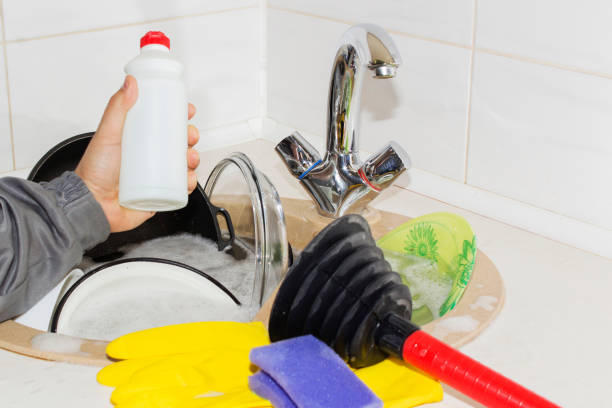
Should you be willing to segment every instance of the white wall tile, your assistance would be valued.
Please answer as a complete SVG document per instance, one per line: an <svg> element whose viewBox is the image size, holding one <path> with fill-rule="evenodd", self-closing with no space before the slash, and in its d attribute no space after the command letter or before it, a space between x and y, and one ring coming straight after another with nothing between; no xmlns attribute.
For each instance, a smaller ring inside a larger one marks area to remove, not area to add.
<svg viewBox="0 0 612 408"><path fill-rule="evenodd" d="M507 58L478 53L476 57L471 112L471 130L468 183L508 197L528 203L608 229L612 229L612 191L609 187L612 179L612 97L612 80L518 61Z"/></svg>
<svg viewBox="0 0 612 408"><path fill-rule="evenodd" d="M32 169L33 168L30 167L26 168L17 170L13 170L6 173L0 173L0 177L15 177L25 179L27 179Z"/></svg>
<svg viewBox="0 0 612 408"><path fill-rule="evenodd" d="M232 12L180 19L162 23L142 25L8 44L8 53L17 167L24 167L32 164L53 145L70 136L95 129L108 99L121 85L124 77L123 66L138 53L138 42L141 35L152 28L166 32L173 42L173 54L185 64L185 77L189 98L199 109L193 124L204 129L244 120L258 115L259 81L258 77L259 31L256 8Z"/></svg>
<svg viewBox="0 0 612 408"><path fill-rule="evenodd" d="M115 0L93 1L67 0L4 0L4 5L7 40L12 40L105 27L123 24L134 23L198 13L211 12L239 7L256 6L258 0L183 0L177 1L155 0Z"/></svg>
<svg viewBox="0 0 612 408"><path fill-rule="evenodd" d="M470 52L465 49L394 35L394 39L399 48L404 64L399 68L396 78L376 81L368 76L363 83L361 142L363 150L378 151L387 141L396 140L409 152L414 166L452 179L463 180L464 170L469 63ZM274 120L320 135L325 136L327 98L331 66L336 49L335 44L348 25L282 11L270 10L268 19L270 32L268 50L268 114Z"/></svg>
<svg viewBox="0 0 612 408"><path fill-rule="evenodd" d="M571 1L545 0L480 0L478 4L477 17L476 42L477 46L520 55L564 65L612 74L612 2L607 0Z"/></svg>
<svg viewBox="0 0 612 408"><path fill-rule="evenodd" d="M268 15L268 56L267 60L268 116L275 120L324 137L326 124L326 109L331 65L336 51L334 47L338 39L349 26L345 24L331 22L286 12L269 10Z"/></svg>
<svg viewBox="0 0 612 408"><path fill-rule="evenodd" d="M351 23L374 23L395 31L459 43L465 45L471 45L474 0L379 0L375 2L368 0L337 0L333 1L317 0L270 0L269 4L276 7L290 9L321 16L329 17Z"/></svg>
<svg viewBox="0 0 612 408"><path fill-rule="evenodd" d="M13 162L10 129L8 103L6 81L4 56L2 50L2 46L0 46L0 173L9 171L14 169Z"/></svg>
<svg viewBox="0 0 612 408"><path fill-rule="evenodd" d="M248 122L245 121L211 129L205 129L200 131L200 142L195 145L194 148L199 151L206 151L239 144L256 139L257 137L250 128Z"/></svg>

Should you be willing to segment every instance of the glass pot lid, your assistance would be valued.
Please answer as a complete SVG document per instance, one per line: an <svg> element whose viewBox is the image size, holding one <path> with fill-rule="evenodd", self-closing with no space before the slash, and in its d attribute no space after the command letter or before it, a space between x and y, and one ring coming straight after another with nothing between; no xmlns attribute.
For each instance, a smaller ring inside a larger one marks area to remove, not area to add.
<svg viewBox="0 0 612 408"><path fill-rule="evenodd" d="M236 258L252 257L253 270L229 270L226 279L219 279L224 284L234 288L237 280L241 281L240 289L234 292L243 305L253 307L253 316L264 302L274 291L286 273L289 261L289 249L287 239L285 217L278 193L265 174L257 170L249 158L244 153L233 153L218 163L212 171L205 185L205 192L212 204L223 208L229 212L235 235L234 244L230 250ZM223 218L219 222L222 233L226 233L230 228Z"/></svg>

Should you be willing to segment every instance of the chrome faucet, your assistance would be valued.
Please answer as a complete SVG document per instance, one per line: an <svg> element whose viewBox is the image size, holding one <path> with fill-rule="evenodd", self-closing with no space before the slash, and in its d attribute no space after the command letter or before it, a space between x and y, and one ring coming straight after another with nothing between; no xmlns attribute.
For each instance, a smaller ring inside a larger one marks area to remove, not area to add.
<svg viewBox="0 0 612 408"><path fill-rule="evenodd" d="M298 178L317 204L319 213L329 217L339 217L350 212L362 212L370 201L393 182L411 164L408 155L397 143L392 142L362 163L359 158L359 132L361 91L364 72L366 68L373 72L374 78L392 78L401 62L399 52L389 35L380 27L368 24L352 26L343 35L333 64L329 94L328 111L327 152L322 160L316 149L301 136L297 131L281 141L275 149L291 173Z"/></svg>

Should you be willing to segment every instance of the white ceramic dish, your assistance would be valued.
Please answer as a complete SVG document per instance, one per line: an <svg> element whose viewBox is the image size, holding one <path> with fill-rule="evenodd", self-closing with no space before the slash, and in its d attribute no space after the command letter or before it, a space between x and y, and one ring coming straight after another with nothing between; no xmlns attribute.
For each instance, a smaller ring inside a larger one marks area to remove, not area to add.
<svg viewBox="0 0 612 408"><path fill-rule="evenodd" d="M112 262L95 269L82 277L62 296L53 315L50 327L51 331L73 336L101 340L111 340L121 335L134 331L165 325L208 320L235 320L240 311L240 302L221 284L203 272L184 264L166 260L151 258L138 258Z"/></svg>

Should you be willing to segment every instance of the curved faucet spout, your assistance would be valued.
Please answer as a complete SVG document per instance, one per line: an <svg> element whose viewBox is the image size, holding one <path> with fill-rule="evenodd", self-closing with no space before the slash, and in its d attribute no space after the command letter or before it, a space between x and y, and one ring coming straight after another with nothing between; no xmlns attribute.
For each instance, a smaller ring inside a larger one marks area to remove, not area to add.
<svg viewBox="0 0 612 408"><path fill-rule="evenodd" d="M323 215L331 217L339 217L347 213L363 211L368 203L393 182L410 164L408 157L402 148L393 142L362 163L359 157L359 128L361 91L364 71L370 70L375 78L390 78L394 76L397 68L401 63L401 58L393 41L381 27L366 24L350 27L341 38L337 53L333 63L328 103L327 151L322 159L314 148L296 132L283 140L276 147L277 152L291 173L298 179L317 204L319 212Z"/></svg>
<svg viewBox="0 0 612 408"><path fill-rule="evenodd" d="M358 154L359 148L360 107L363 72L367 69L372 70L374 78L392 78L401 63L401 58L394 42L384 30L376 25L364 24L351 27L343 35L340 40L338 49L332 68L328 106L328 120L327 151L342 154Z"/></svg>

